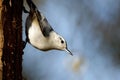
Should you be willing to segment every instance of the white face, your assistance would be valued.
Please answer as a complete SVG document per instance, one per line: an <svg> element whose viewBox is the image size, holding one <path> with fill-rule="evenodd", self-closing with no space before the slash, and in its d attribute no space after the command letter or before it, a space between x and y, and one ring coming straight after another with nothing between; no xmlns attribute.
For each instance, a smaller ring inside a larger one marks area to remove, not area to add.
<svg viewBox="0 0 120 80"><path fill-rule="evenodd" d="M67 52L71 55L74 55L68 50L67 45L67 43L64 39L63 37L59 36L57 38L57 43L58 41L57 45L56 43L57 49L66 51Z"/></svg>
<svg viewBox="0 0 120 80"><path fill-rule="evenodd" d="M65 39L60 36L59 35L57 39L59 40L57 40L58 44L56 45L58 45L58 49L63 50L65 50L67 46L67 44L65 40L63 40Z"/></svg>
<svg viewBox="0 0 120 80"><path fill-rule="evenodd" d="M55 32L51 32L49 39L50 37L49 42L50 44L51 42L50 47L52 47L52 49L63 50L67 52L71 55L73 54L68 50L66 41L65 40L62 36L59 35Z"/></svg>
<svg viewBox="0 0 120 80"><path fill-rule="evenodd" d="M59 35L55 32L54 31L50 33L49 41L50 45L53 49L64 50L66 47L66 43L64 39Z"/></svg>

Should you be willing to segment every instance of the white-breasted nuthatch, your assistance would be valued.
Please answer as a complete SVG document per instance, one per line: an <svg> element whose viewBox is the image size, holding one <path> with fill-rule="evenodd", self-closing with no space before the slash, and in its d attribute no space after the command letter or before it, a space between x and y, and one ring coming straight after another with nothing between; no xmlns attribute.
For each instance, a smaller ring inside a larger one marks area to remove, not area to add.
<svg viewBox="0 0 120 80"><path fill-rule="evenodd" d="M74 55L68 50L67 45L67 44L64 38L55 32L48 22L44 15L40 12L38 10L34 3L30 0L27 0L28 6L30 7L30 11L28 16L26 20L26 42L28 42L33 46L38 49L44 51L52 50L53 49L60 50L64 50L68 52L69 54Z"/></svg>

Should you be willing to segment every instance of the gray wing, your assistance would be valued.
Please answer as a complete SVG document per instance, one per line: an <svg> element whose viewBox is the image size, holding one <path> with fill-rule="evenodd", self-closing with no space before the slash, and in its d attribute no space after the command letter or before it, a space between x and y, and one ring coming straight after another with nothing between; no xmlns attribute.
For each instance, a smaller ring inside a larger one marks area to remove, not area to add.
<svg viewBox="0 0 120 80"><path fill-rule="evenodd" d="M40 27L40 28L42 32L45 37L49 37L50 32L54 31L52 27L50 25L45 17L37 10L36 14Z"/></svg>

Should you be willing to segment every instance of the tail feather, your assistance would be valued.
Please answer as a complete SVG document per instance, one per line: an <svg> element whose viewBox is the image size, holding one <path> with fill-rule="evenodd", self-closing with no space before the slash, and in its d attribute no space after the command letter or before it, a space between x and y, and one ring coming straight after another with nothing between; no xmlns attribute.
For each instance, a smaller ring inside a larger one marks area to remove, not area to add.
<svg viewBox="0 0 120 80"><path fill-rule="evenodd" d="M37 8L33 2L32 0L26 0L28 5L31 11L32 10L34 11L37 10Z"/></svg>

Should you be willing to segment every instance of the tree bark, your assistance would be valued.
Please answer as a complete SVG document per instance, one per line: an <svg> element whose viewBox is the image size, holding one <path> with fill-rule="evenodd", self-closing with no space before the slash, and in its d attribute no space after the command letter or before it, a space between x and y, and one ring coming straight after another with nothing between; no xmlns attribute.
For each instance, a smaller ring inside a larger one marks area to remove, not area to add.
<svg viewBox="0 0 120 80"><path fill-rule="evenodd" d="M2 0L0 0L0 80L2 80L2 63L1 59L2 55L3 41L3 30L2 25L1 16L2 4Z"/></svg>
<svg viewBox="0 0 120 80"><path fill-rule="evenodd" d="M2 11L2 22L3 30L4 38L3 53L2 57L3 67L3 71L2 80L22 80L22 56L23 52L22 43L22 12L23 0L3 0Z"/></svg>

